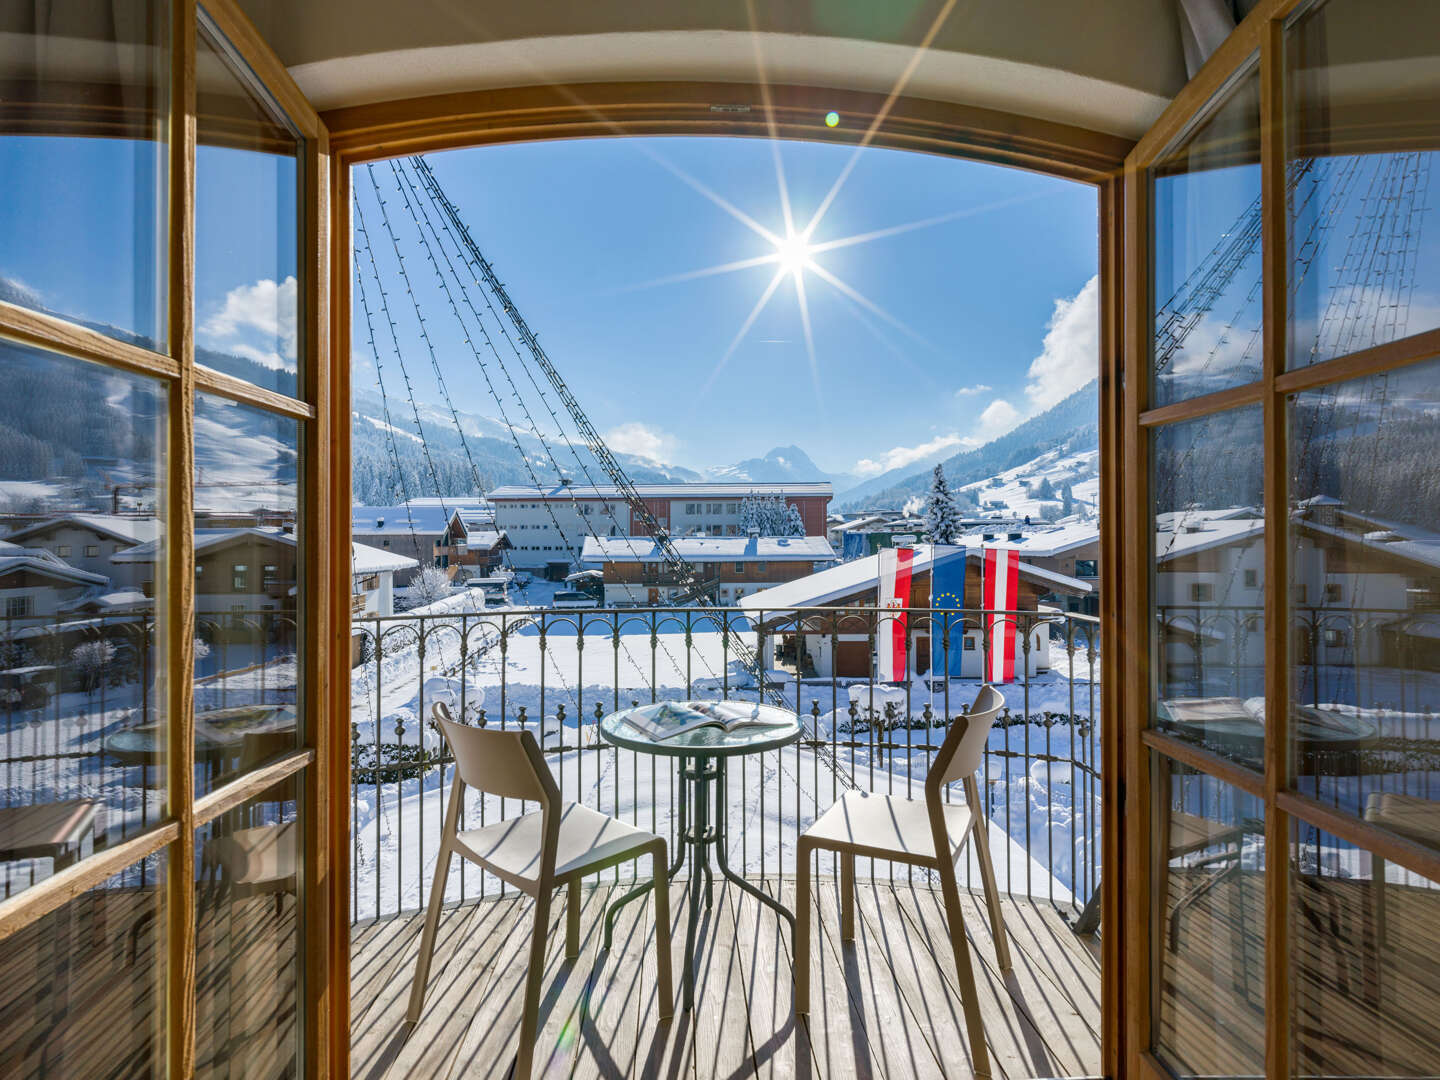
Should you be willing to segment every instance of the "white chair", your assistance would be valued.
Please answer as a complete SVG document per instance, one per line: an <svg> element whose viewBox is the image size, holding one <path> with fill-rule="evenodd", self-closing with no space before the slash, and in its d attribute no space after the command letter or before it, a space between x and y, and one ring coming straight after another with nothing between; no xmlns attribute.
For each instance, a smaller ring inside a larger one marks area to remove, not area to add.
<svg viewBox="0 0 1440 1080"><path fill-rule="evenodd" d="M954 867L973 835L1001 971L1009 972L1012 966L988 843L986 821L975 778L992 724L1005 703L1002 695L989 685L983 686L969 713L955 719L925 778L923 800L848 791L800 837L797 847L797 891L795 970L797 1014L809 1013L810 961L811 854L818 849L836 852L841 856L841 940L854 940L855 859L857 855L927 867L938 872L953 953L961 990L975 1076L989 1077L989 1062ZM945 787L956 780L963 780L966 805L945 803Z"/></svg>
<svg viewBox="0 0 1440 1080"><path fill-rule="evenodd" d="M570 801L564 803L534 737L528 730L504 731L470 727L454 722L442 702L433 712L453 753L456 765L407 1016L413 1026L421 1013L451 857L457 853L536 899L534 921L514 1080L527 1080L531 1071L552 893L557 886L568 886L565 957L572 960L579 954L580 883L582 876L649 854L655 898L656 944L661 1020L673 1015L666 840ZM458 828L465 787L496 796L538 802L540 810L463 832Z"/></svg>

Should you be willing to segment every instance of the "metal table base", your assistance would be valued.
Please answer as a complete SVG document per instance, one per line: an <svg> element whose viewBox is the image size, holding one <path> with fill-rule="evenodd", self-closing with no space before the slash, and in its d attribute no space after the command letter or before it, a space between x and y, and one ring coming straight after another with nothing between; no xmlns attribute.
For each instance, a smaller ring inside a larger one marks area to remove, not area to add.
<svg viewBox="0 0 1440 1080"><path fill-rule="evenodd" d="M726 757L698 754L680 757L679 844L668 873L673 877L684 864L688 850L690 875L683 982L684 1009L689 1012L694 1006L694 952L700 905L700 877L704 878L705 906L708 912L713 906L713 879L708 850L713 845L721 874L760 902L780 915L789 923L793 939L795 920L791 911L738 874L729 866L727 850L728 797ZM653 882L644 882L610 904L605 919L604 949L611 948L614 922L623 906L643 896L651 889ZM716 782L719 790L712 821L712 796ZM667 932L667 928L657 928L657 932Z"/></svg>

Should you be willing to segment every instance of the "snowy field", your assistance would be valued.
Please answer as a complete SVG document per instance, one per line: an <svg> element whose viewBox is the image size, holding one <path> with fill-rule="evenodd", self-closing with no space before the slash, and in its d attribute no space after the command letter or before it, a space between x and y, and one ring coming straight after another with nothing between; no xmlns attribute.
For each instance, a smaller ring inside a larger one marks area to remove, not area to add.
<svg viewBox="0 0 1440 1080"><path fill-rule="evenodd" d="M450 774L434 766L385 770L400 744L408 762L440 750L439 734L426 719L436 700L475 721L483 708L487 724L530 728L540 740L564 796L665 835L674 844L676 780L664 760L611 748L598 739L595 707L603 714L636 701L724 696L754 700L759 696L735 661L726 672L724 642L720 633L658 632L652 640L647 614L636 612L614 648L609 613L584 616L584 647L577 643L575 612L547 625L543 652L538 625L506 614L512 632L503 654L499 645L501 613L461 598L440 612L447 629L429 625L422 672L415 635L398 619L387 629L377 678L374 658L354 672L352 730L365 778L353 791L356 918L419 908L431 885ZM727 796L730 864L753 875L792 874L797 834L849 787L919 796L928 763L943 736L944 690L920 679L908 689L911 723L882 734L864 720L873 695L877 714L890 697L896 716L905 716L904 689L828 678L799 685L807 739L825 744L791 748L732 763ZM1022 721L1026 689L1018 684L1004 688L1011 715L991 735L982 786L988 793L992 848L1002 888L1063 901L1095 885L1092 851L1099 841L1099 790L1092 777L1069 763L1098 760L1098 732L1086 721L1099 713L1098 685L1090 682L1088 657L1077 653L1075 679L1068 678L1064 649L1052 646L1052 670L1029 681L1027 724ZM522 812L520 805L468 793L467 822L493 821ZM476 896L482 887L477 869L453 867L447 897ZM951 680L951 714L969 704L979 688L974 680ZM459 640L461 615L471 643L463 673ZM793 709L798 689L792 675L778 692ZM851 723L851 694L856 698L862 722ZM1081 726L1057 717L1079 714ZM979 883L971 856L970 880ZM896 748L871 747L888 739Z"/></svg>

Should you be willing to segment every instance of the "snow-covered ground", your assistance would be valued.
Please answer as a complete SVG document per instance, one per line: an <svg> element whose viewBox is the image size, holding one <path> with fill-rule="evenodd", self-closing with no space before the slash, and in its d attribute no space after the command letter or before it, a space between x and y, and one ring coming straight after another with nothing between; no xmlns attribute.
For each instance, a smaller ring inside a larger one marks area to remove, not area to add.
<svg viewBox="0 0 1440 1080"><path fill-rule="evenodd" d="M614 749L598 739L597 716L638 701L707 697L758 698L746 675L727 655L722 634L691 631L661 616L652 638L649 612L546 615L543 648L539 624L521 614L463 604L427 625L423 672L413 619L388 623L378 679L373 658L354 672L352 727L361 771L382 763L380 782L358 783L353 792L355 911L357 918L418 907L432 880L449 776L434 767L384 771L402 745L408 762L440 749L439 735L427 718L436 700L492 725L534 730L565 796L675 838L675 779L663 760ZM1078 653L1072 680L1064 650L1052 648L1052 670L1029 681L1004 688L1011 714L992 731L984 774L995 859L1002 886L1018 892L1083 902L1097 879L1091 852L1099 849L1099 790L1091 774L1070 764L1098 761L1098 692L1087 656ZM732 765L727 793L730 863L750 874L791 874L797 834L851 784L863 790L919 795L930 758L943 735L944 691L919 680L909 690L911 725L888 733L898 748L871 747L886 738L863 722L852 731L849 680L806 680L798 688L807 737L825 745L793 747ZM522 811L515 801L483 800L471 792L467 821L493 821ZM475 895L481 886L476 869L453 868L447 895ZM973 680L951 681L951 714L967 705L979 688ZM780 692L793 708L798 690L792 675ZM869 706L870 685L859 684L858 705ZM512 631L502 650L499 629L503 620ZM470 642L462 672L460 631ZM619 621L619 648L612 635Z"/></svg>
<svg viewBox="0 0 1440 1080"><path fill-rule="evenodd" d="M1057 448L988 479L963 486L961 490L973 495L984 509L989 502L1003 502L1007 512L1018 517L1028 515L1039 521L1042 505L1060 503L1064 486L1069 485L1078 511L1084 511L1094 517L1098 508L1098 449L1070 454ZM1043 480L1049 480L1055 495L1048 499L1033 498L1029 490L1039 487Z"/></svg>

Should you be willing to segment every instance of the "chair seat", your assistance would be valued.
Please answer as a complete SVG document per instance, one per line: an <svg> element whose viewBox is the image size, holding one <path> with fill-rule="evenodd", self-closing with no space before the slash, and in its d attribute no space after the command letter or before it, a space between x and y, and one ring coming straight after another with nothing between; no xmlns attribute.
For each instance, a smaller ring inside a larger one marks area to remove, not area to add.
<svg viewBox="0 0 1440 1080"><path fill-rule="evenodd" d="M206 842L207 853L217 861L230 885L255 890L283 890L294 887L297 870L297 831L294 821L283 824L242 828Z"/></svg>
<svg viewBox="0 0 1440 1080"><path fill-rule="evenodd" d="M804 834L805 839L818 846L881 858L894 858L900 861L935 863L936 854L927 808L924 800L850 791L830 807ZM953 860L966 841L973 817L968 807L961 802L944 805L943 809Z"/></svg>
<svg viewBox="0 0 1440 1080"><path fill-rule="evenodd" d="M555 870L555 881L562 884L569 878L625 859L655 840L656 835L575 803L564 803L561 807ZM517 884L539 882L543 819L542 811L535 812L479 828L458 832L457 851Z"/></svg>
<svg viewBox="0 0 1440 1080"><path fill-rule="evenodd" d="M1440 846L1440 804L1433 800L1394 792L1373 792L1368 796L1365 814L1366 820L1413 840L1433 847Z"/></svg>

